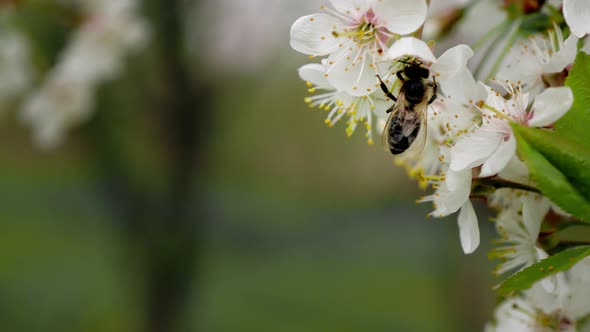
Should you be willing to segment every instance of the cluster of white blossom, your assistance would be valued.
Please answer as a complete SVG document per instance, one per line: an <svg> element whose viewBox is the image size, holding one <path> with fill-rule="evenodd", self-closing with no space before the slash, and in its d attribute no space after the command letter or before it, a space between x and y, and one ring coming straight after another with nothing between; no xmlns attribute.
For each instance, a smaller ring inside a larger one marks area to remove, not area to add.
<svg viewBox="0 0 590 332"><path fill-rule="evenodd" d="M550 214L565 215L535 189L529 178L529 169L516 153L517 146L511 123L532 127L549 128L572 107L574 97L570 88L563 84L579 50L586 50L583 39L590 31L590 2L583 0L544 1L513 1L517 4L561 10L567 26L567 38L556 23L551 30L535 33L514 43L509 53L500 62L495 76L478 82L467 65L474 53L469 45L460 45L447 49L437 58L434 54L435 43L421 39L428 9L427 0L330 0L332 6L321 6L321 13L301 17L291 26L291 48L320 61L305 65L299 69L299 75L306 82L310 96L304 100L310 105L328 111L326 122L330 126L347 117L346 133L351 136L359 124L364 125L369 144L373 143L374 134L381 135L389 115L385 112L393 103L380 88L378 74L393 94L399 95L402 84L396 73L412 63L418 63L429 71L429 80L438 85L438 96L426 110L427 127L426 146L422 149L410 149L396 158L423 187L434 186L435 192L419 200L434 203L433 217L444 217L458 212L460 240L465 254L473 253L480 244L478 217L470 200L481 197L499 211L495 221L501 240L492 254L503 262L495 270L499 274L518 271L548 256L538 241L543 221ZM590 260L585 260L570 271L545 280L523 294L508 300L498 307L494 323L488 324L487 331L509 332L528 331L582 331L582 318L590 313L590 285L582 283L590 279ZM476 190L476 184L501 184L493 193ZM492 1L498 9L512 1Z"/></svg>
<svg viewBox="0 0 590 332"><path fill-rule="evenodd" d="M40 147L51 148L60 143L67 130L88 118L92 113L96 91L100 84L115 78L121 69L125 55L141 48L145 45L148 35L147 23L137 14L138 0L78 0L64 5L81 10L82 22L73 33L68 43L59 55L57 62L48 72L40 76L41 81L38 88L29 95L23 97L21 119L32 128L34 140ZM31 76L24 74L33 71L33 65L26 52L27 38L22 35L16 36L2 34L0 38L0 56L7 52L13 52L5 57L16 63L5 66L12 76L12 83L2 74L0 89L0 96L11 93L23 93L22 86L29 86Z"/></svg>

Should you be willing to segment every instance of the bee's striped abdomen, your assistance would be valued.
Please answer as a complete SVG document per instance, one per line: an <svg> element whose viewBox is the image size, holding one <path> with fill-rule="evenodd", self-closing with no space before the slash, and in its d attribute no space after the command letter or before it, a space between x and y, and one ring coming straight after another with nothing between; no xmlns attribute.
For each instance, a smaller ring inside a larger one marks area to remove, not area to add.
<svg viewBox="0 0 590 332"><path fill-rule="evenodd" d="M398 112L392 116L394 117L390 122L390 126L385 130L388 130L388 142L391 153L395 155L401 154L409 148L416 138L420 130L420 119L413 119L412 123L414 124L413 128L409 133L407 129L407 121L412 119L403 118L404 114L412 117L416 115L413 110L409 110L409 112Z"/></svg>

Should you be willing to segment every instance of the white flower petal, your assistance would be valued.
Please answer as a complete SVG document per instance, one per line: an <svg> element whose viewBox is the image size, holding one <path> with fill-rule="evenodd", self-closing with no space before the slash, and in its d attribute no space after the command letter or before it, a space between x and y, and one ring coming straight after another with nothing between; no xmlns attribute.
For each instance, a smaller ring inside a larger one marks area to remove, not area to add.
<svg viewBox="0 0 590 332"><path fill-rule="evenodd" d="M466 137L456 143L451 149L451 160L450 169L456 171L477 166L483 163L496 151L503 140L502 134L493 132L490 132L480 129L468 137Z"/></svg>
<svg viewBox="0 0 590 332"><path fill-rule="evenodd" d="M533 103L532 109L533 115L529 122L529 126L540 127L548 126L553 123L563 116L572 106L573 102L573 93L569 87L557 87L553 88L549 88L536 97Z"/></svg>
<svg viewBox="0 0 590 332"><path fill-rule="evenodd" d="M435 72L437 76L441 80L452 77L458 74L461 70L467 66L467 61L474 55L473 50L469 46L465 45L458 45L450 49L449 49L442 54L431 67L431 71Z"/></svg>
<svg viewBox="0 0 590 332"><path fill-rule="evenodd" d="M522 210L523 220L524 225L527 229L527 231L533 238L537 238L540 231L541 224L545 216L549 211L551 207L550 201L542 196L533 194L530 194L523 197L523 206Z"/></svg>
<svg viewBox="0 0 590 332"><path fill-rule="evenodd" d="M423 41L414 37L406 37L400 39L393 44L384 57L384 60L394 60L402 58L408 56L412 56L420 58L428 62L435 62L436 58L433 53L429 46Z"/></svg>
<svg viewBox="0 0 590 332"><path fill-rule="evenodd" d="M586 258L571 268L569 275L569 284L570 288L568 292L572 295L565 305L564 311L568 313L572 317L583 317L589 314L590 302L590 287L588 287L590 280L590 258ZM581 331L588 332L588 326Z"/></svg>
<svg viewBox="0 0 590 332"><path fill-rule="evenodd" d="M334 90L334 88L328 81L325 76L326 71L326 67L321 64L313 63L315 64L308 64L301 67L298 70L300 78L305 81L313 84L316 88L321 89L330 90Z"/></svg>
<svg viewBox="0 0 590 332"><path fill-rule="evenodd" d="M489 158L483 165L481 170L480 177L486 177L491 176L497 174L504 169L510 160L515 156L516 148L516 142L515 137L511 135L507 141L502 142L498 148Z"/></svg>
<svg viewBox="0 0 590 332"><path fill-rule="evenodd" d="M428 8L427 7L426 0L414 0L410 1L406 0L382 0L378 1L374 1L373 6L374 11L379 21L384 23L389 30L394 33L403 35L411 33L415 31L421 26L422 26L426 18Z"/></svg>
<svg viewBox="0 0 590 332"><path fill-rule="evenodd" d="M509 162L506 166L498 175L502 178L506 180L527 185L533 185L530 181L528 168L524 162L522 161L515 155Z"/></svg>
<svg viewBox="0 0 590 332"><path fill-rule="evenodd" d="M590 55L590 38L585 38L583 42L583 44L580 50L581 51L585 53Z"/></svg>
<svg viewBox="0 0 590 332"><path fill-rule="evenodd" d="M563 310L563 301L559 298L563 295L567 294L567 285L562 273L559 273L545 278L541 281L536 283L530 288L524 291L524 295L529 303L533 304L537 310L543 313L552 313L558 310ZM561 328L557 330L568 332L573 332L577 330L563 329ZM565 312L564 315L568 315Z"/></svg>
<svg viewBox="0 0 590 332"><path fill-rule="evenodd" d="M458 223L460 234L460 238L462 247L465 254L471 254L476 250L480 243L480 234L478 224L477 216L474 210L472 203L468 200L461 209L458 218Z"/></svg>
<svg viewBox="0 0 590 332"><path fill-rule="evenodd" d="M343 23L338 19L332 16L324 14L311 14L313 15L303 16L293 23L290 34L290 44L293 49L304 54L316 56L321 56L329 54L338 49L338 45L343 41L344 37L335 37L331 32L335 30L340 31L344 29Z"/></svg>
<svg viewBox="0 0 590 332"><path fill-rule="evenodd" d="M590 6L588 6L588 0L564 0L563 7L563 12L566 22L570 28L573 34L580 38L582 38L585 34L590 33Z"/></svg>
<svg viewBox="0 0 590 332"><path fill-rule="evenodd" d="M535 316L527 313L534 310L529 303L518 297L513 297L499 304L495 311L493 328L484 332L536 332L537 330L535 326ZM485 3L489 1L481 1Z"/></svg>
<svg viewBox="0 0 590 332"><path fill-rule="evenodd" d="M457 172L451 170L447 170L444 184L439 188L438 193L435 197L434 202L437 208L432 214L436 216L445 216L456 212L468 201L471 190L471 169L468 169Z"/></svg>
<svg viewBox="0 0 590 332"><path fill-rule="evenodd" d="M544 66L543 71L545 73L557 73L563 71L566 67L574 62L577 52L577 48L578 38L572 34L565 41L563 46L556 54L552 56L551 60Z"/></svg>
<svg viewBox="0 0 590 332"><path fill-rule="evenodd" d="M496 76L498 81L503 82L507 80L511 82L515 82L520 81L522 86L527 89L527 92L532 91L536 92L540 87L542 90L542 82L540 79L544 72L543 70L543 66L540 62L538 53L533 53L534 47L531 47L531 43L529 42L520 47L514 47L511 56L514 60L507 62L509 64L501 69L499 73Z"/></svg>
<svg viewBox="0 0 590 332"><path fill-rule="evenodd" d="M352 15L357 12L362 13L366 12L369 8L370 4L368 0L329 0L335 8L342 13L349 15Z"/></svg>
<svg viewBox="0 0 590 332"><path fill-rule="evenodd" d="M328 59L328 63L334 63L331 67L329 65L327 79L329 83L339 90L342 90L354 96L362 96L370 94L378 88L378 81L375 70L371 66L372 58L366 53L361 61L356 61L352 58L341 52L335 52ZM347 49L342 52L348 52L353 55L357 53L357 50L350 51Z"/></svg>
<svg viewBox="0 0 590 332"><path fill-rule="evenodd" d="M463 190L469 192L471 188L471 181L472 179L471 174L471 170L467 169L466 170L454 171L450 170L446 172L445 177L445 181L447 188L451 191Z"/></svg>
<svg viewBox="0 0 590 332"><path fill-rule="evenodd" d="M430 69L436 79L441 91L447 98L451 98L456 102L467 104L470 100L473 101L484 99L487 94L479 86L467 66L467 61L473 56L473 52L469 46L464 45L460 45L447 50L444 54L440 56Z"/></svg>

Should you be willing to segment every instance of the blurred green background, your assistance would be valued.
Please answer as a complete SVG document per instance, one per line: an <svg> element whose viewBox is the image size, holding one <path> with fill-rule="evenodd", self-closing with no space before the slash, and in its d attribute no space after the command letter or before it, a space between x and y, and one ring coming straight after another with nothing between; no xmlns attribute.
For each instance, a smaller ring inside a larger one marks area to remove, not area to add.
<svg viewBox="0 0 590 332"><path fill-rule="evenodd" d="M347 140L343 126L326 128L322 111L308 109L303 102L306 86L298 79L296 69L309 60L289 49L289 25L298 17L318 10L319 2L209 1L194 2L151 0L143 2L142 11L153 28L149 49L129 59L119 79L101 87L94 117L73 131L57 150L41 151L31 143L29 130L18 123L13 113L5 112L0 143L0 322L2 331L121 332L152 331L262 332L329 331L480 331L492 311L494 281L486 252L491 248L492 228L482 214L482 245L474 255L464 256L461 251L455 218L427 219L431 206L414 203L423 194L380 147L368 147L361 132ZM56 55L70 35L39 1L20 1L20 10L30 29L27 33L43 40Z"/></svg>

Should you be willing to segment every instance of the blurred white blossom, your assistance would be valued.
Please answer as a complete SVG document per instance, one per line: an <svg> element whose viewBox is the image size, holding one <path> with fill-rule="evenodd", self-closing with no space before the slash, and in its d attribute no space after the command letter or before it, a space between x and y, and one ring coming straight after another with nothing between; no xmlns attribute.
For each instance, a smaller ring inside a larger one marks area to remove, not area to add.
<svg viewBox="0 0 590 332"><path fill-rule="evenodd" d="M1 110L16 99L15 98L24 93L26 89L30 86L32 79L32 69L29 44L27 39L18 32L10 30L0 31L0 110Z"/></svg>
<svg viewBox="0 0 590 332"><path fill-rule="evenodd" d="M185 15L186 46L192 57L198 57L200 61L209 67L213 66L217 72L230 73L261 70L266 68L272 62L274 70L280 65L284 66L295 52L285 52L285 36L289 34L290 25L300 16L320 7L320 3L316 0L280 1L269 2L264 0L211 0L189 2Z"/></svg>
<svg viewBox="0 0 590 332"><path fill-rule="evenodd" d="M147 23L136 13L138 1L134 0L85 0L82 4L87 17L75 33L69 43L61 53L57 64L50 70L40 88L31 95L23 107L22 119L33 128L35 142L42 147L51 148L60 143L66 131L71 127L87 119L94 107L96 90L99 85L116 77L121 70L126 55L143 47L148 37Z"/></svg>

